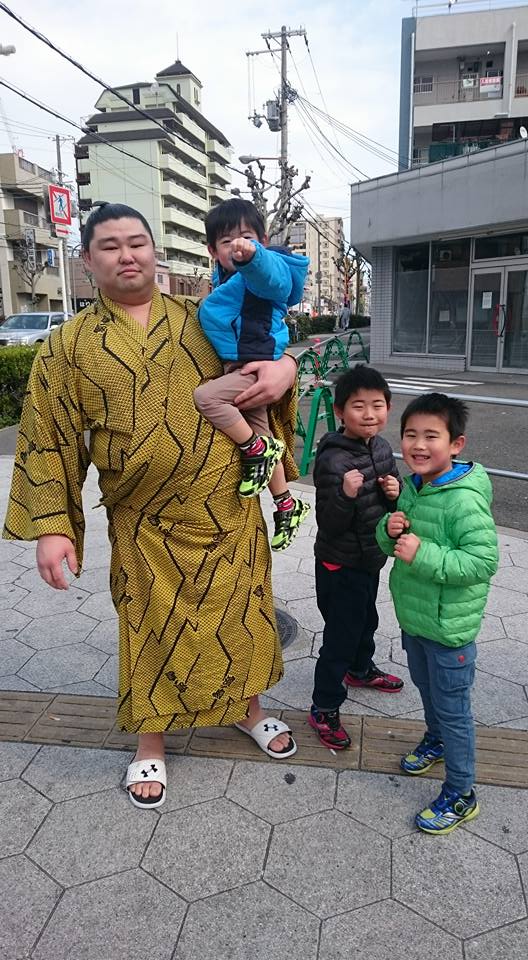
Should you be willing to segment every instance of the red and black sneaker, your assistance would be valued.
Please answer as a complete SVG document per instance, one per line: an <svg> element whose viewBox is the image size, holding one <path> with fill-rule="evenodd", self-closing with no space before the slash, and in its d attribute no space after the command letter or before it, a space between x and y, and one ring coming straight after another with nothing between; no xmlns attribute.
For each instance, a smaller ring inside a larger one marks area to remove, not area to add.
<svg viewBox="0 0 528 960"><path fill-rule="evenodd" d="M318 710L313 704L309 716L309 724L318 734L320 740L327 748L338 750L348 748L351 744L351 740L345 729L341 724L340 719L339 710L325 711Z"/></svg>
<svg viewBox="0 0 528 960"><path fill-rule="evenodd" d="M373 664L366 674L361 677L356 676L348 671L343 679L346 686L350 687L372 689L382 692L393 693L400 692L404 685L404 681L399 677L384 672L380 670Z"/></svg>

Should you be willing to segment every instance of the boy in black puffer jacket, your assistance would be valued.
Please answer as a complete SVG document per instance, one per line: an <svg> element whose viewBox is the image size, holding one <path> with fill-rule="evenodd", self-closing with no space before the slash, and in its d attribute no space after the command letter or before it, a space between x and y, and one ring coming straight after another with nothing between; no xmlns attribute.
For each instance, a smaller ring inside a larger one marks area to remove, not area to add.
<svg viewBox="0 0 528 960"><path fill-rule="evenodd" d="M374 635L378 625L376 602L380 571L387 559L377 544L375 533L378 520L389 510L394 510L401 488L401 481L391 447L379 434L385 427L390 407L391 393L388 384L378 371L365 365L358 365L342 375L336 383L334 408L342 423L340 430L326 434L319 443L314 470L318 530L315 544L317 604L325 622L323 640L315 670L315 682L309 722L325 745L336 750L350 746L350 738L340 722L339 709L346 698L346 686L361 687L386 692L399 692L404 684L400 678L382 672L374 665Z"/></svg>

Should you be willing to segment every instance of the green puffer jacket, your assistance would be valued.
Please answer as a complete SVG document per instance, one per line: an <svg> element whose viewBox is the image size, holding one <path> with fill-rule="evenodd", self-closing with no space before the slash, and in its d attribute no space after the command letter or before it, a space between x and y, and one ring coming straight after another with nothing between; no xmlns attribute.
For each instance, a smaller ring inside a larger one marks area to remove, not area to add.
<svg viewBox="0 0 528 960"><path fill-rule="evenodd" d="M403 511L410 522L410 529L422 542L411 565L396 558L390 576L390 587L398 620L403 631L411 635L422 636L451 647L462 646L474 640L479 630L489 590L489 583L498 566L497 534L490 509L492 490L488 475L480 464L456 464L450 472L417 490L411 477L405 477L403 490L398 500L397 509ZM379 545L387 555L393 556L396 541L387 534L388 514L378 522L376 534Z"/></svg>

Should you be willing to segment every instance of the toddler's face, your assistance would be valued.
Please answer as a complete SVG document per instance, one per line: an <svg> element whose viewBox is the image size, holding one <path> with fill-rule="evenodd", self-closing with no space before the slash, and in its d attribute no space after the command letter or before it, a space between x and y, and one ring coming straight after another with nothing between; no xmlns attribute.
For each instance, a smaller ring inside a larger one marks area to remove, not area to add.
<svg viewBox="0 0 528 960"><path fill-rule="evenodd" d="M231 253L232 241L241 237L260 242L262 241L254 230L247 226L243 220L240 224L228 233L218 238L214 247L208 247L211 256L218 261L223 268L229 273L233 273L235 269Z"/></svg>
<svg viewBox="0 0 528 960"><path fill-rule="evenodd" d="M335 407L336 414L344 422L344 435L351 438L368 440L384 429L388 418L389 406L382 391L376 390L369 390L362 388L348 398L343 409Z"/></svg>

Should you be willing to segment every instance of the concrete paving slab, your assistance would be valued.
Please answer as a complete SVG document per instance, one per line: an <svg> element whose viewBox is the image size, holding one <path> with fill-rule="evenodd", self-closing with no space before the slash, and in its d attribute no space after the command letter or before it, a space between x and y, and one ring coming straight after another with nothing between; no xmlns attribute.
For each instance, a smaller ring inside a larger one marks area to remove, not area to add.
<svg viewBox="0 0 528 960"><path fill-rule="evenodd" d="M467 941L465 945L465 952L466 960L524 960L528 955L528 921L524 920L491 932L475 939Z"/></svg>
<svg viewBox="0 0 528 960"><path fill-rule="evenodd" d="M0 640L16 636L24 626L30 622L30 618L13 609L3 610L0 625Z"/></svg>
<svg viewBox="0 0 528 960"><path fill-rule="evenodd" d="M124 792L118 789L112 789L104 792L65 801L54 806L46 821L27 849L28 856L59 883L67 887L138 867L157 821L154 812L145 812L134 807Z"/></svg>
<svg viewBox="0 0 528 960"><path fill-rule="evenodd" d="M159 811L162 816L175 810L221 797L225 794L227 786L234 765L230 760L211 758L199 758L168 756L166 761L167 767L167 776L171 783L171 788L167 791L166 801Z"/></svg>
<svg viewBox="0 0 528 960"><path fill-rule="evenodd" d="M462 960L462 945L460 941L397 902L388 900L323 921L318 960L374 960L425 960Z"/></svg>
<svg viewBox="0 0 528 960"><path fill-rule="evenodd" d="M337 811L333 810L275 826L263 879L322 919L386 898L390 896L390 842Z"/></svg>
<svg viewBox="0 0 528 960"><path fill-rule="evenodd" d="M414 816L417 811L422 809L429 803L434 788L429 780L393 775L385 775L345 771L339 774L336 808L354 819L386 837L393 838L415 833Z"/></svg>
<svg viewBox="0 0 528 960"><path fill-rule="evenodd" d="M271 824L285 823L313 813L333 809L336 789L336 775L334 771L326 769L289 766L285 760L281 765L275 764L264 766L242 761L236 764L225 796Z"/></svg>
<svg viewBox="0 0 528 960"><path fill-rule="evenodd" d="M512 681L502 679L476 669L475 682L472 692L472 706L475 719L486 724L491 724L503 721L511 720L527 715L526 705L528 701L523 687Z"/></svg>
<svg viewBox="0 0 528 960"><path fill-rule="evenodd" d="M480 785L478 791L481 813L478 818L468 823L465 828L469 832L493 843L497 846L514 854L518 854L528 851L528 808L525 791L511 788L491 787L484 785Z"/></svg>
<svg viewBox="0 0 528 960"><path fill-rule="evenodd" d="M0 856L5 857L22 853L51 808L50 802L27 784L18 779L4 781L0 793Z"/></svg>
<svg viewBox="0 0 528 960"><path fill-rule="evenodd" d="M27 595L28 591L10 583L5 583L0 585L0 610L7 610L14 607L17 603L22 602Z"/></svg>
<svg viewBox="0 0 528 960"><path fill-rule="evenodd" d="M146 957L150 960L171 960L187 905L178 896L141 870L135 869L121 874L90 882L79 887L67 890L32 956L33 960L95 960L130 960L134 957Z"/></svg>
<svg viewBox="0 0 528 960"><path fill-rule="evenodd" d="M83 643L75 643L36 652L20 671L20 676L44 690L63 685L93 679L96 674L107 660L107 655Z"/></svg>
<svg viewBox="0 0 528 960"><path fill-rule="evenodd" d="M264 883L258 882L194 903L190 906L173 960L177 960L276 960L316 960L319 922L305 910Z"/></svg>
<svg viewBox="0 0 528 960"><path fill-rule="evenodd" d="M519 641L528 644L528 614L523 613L511 616L505 616L501 619L507 635L508 636Z"/></svg>
<svg viewBox="0 0 528 960"><path fill-rule="evenodd" d="M52 801L57 802L85 796L119 786L128 765L131 761L133 754L122 752L102 751L86 748L70 748L65 751L62 747L43 745L38 754L25 769L22 779Z"/></svg>
<svg viewBox="0 0 528 960"><path fill-rule="evenodd" d="M50 649L50 647L71 645L85 640L95 627L96 621L76 611L68 611L59 616L43 616L29 622L17 635L17 639L36 650ZM47 593L42 599L45 608Z"/></svg>
<svg viewBox="0 0 528 960"><path fill-rule="evenodd" d="M420 914L454 935L465 938L473 937L497 927L526 917L526 906L515 859L511 854L467 832L464 827L445 838L432 838L423 834L400 838L393 841L393 897L414 910L418 904Z"/></svg>
<svg viewBox="0 0 528 960"><path fill-rule="evenodd" d="M478 670L521 685L528 685L528 652L525 645L515 640L505 638L500 640L489 641L479 647L477 659Z"/></svg>
<svg viewBox="0 0 528 960"><path fill-rule="evenodd" d="M35 651L30 647L16 639L8 638L0 641L0 676L9 676L16 673L30 660Z"/></svg>
<svg viewBox="0 0 528 960"><path fill-rule="evenodd" d="M38 752L40 746L33 744L25 744L13 742L0 742L0 781L15 779L20 776L33 758Z"/></svg>
<svg viewBox="0 0 528 960"><path fill-rule="evenodd" d="M7 960L23 960L30 956L30 951L61 894L61 888L24 856L16 856L0 861L0 955Z"/></svg>
<svg viewBox="0 0 528 960"><path fill-rule="evenodd" d="M194 901L261 878L270 832L268 824L226 799L216 799L170 813L161 818L142 864L143 868L188 901Z"/></svg>

